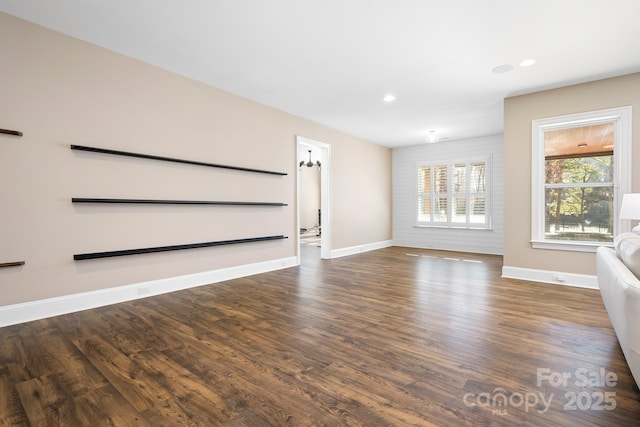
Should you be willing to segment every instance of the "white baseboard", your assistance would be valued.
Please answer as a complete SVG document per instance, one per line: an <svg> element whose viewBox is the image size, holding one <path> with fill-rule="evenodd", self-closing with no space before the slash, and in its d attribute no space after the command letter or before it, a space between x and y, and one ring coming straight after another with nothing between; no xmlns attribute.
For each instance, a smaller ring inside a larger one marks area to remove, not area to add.
<svg viewBox="0 0 640 427"><path fill-rule="evenodd" d="M497 250L484 248L472 248L466 247L462 248L454 247L447 247L441 246L435 247L431 244L417 245L394 240L392 245L394 246L417 249L421 249L437 251L442 251L455 252L475 254L498 255L503 255L503 252L501 250Z"/></svg>
<svg viewBox="0 0 640 427"><path fill-rule="evenodd" d="M204 272L156 280L99 290L4 306L0 307L0 327L12 325L55 316L84 310L166 293L252 275L292 267L298 265L296 256L280 259Z"/></svg>
<svg viewBox="0 0 640 427"><path fill-rule="evenodd" d="M502 271L502 277L547 283L570 286L594 289L599 289L597 281L597 276L544 270L532 269L515 267L503 266Z"/></svg>
<svg viewBox="0 0 640 427"><path fill-rule="evenodd" d="M333 250L332 249L330 253L331 259L340 257L347 256L369 251L380 249L392 246L392 240L386 240L388 241L383 241L371 243L344 248Z"/></svg>

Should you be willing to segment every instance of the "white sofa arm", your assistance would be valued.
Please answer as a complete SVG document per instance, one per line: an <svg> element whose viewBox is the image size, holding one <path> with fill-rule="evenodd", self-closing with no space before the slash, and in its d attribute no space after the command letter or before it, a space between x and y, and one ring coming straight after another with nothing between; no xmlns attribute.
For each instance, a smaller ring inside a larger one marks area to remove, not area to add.
<svg viewBox="0 0 640 427"><path fill-rule="evenodd" d="M617 256L615 250L605 247L598 247L596 256L598 281L602 298L606 309L619 342L636 383L640 385L640 281L625 265Z"/></svg>
<svg viewBox="0 0 640 427"><path fill-rule="evenodd" d="M637 385L640 385L640 284L631 285L627 288L625 310L626 315L627 349L625 356L633 376Z"/></svg>

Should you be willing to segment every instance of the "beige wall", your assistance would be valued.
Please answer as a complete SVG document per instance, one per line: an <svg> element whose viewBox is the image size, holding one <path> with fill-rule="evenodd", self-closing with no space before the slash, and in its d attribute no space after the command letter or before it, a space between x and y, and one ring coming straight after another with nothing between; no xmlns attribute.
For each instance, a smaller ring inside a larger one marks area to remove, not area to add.
<svg viewBox="0 0 640 427"><path fill-rule="evenodd" d="M296 134L332 145L332 250L391 239L391 150L339 132L9 16L0 13L0 127L24 131L23 138L0 136L0 262L26 260L26 266L0 269L0 306L240 265L296 256ZM73 261L73 254L251 237L279 234L289 236L288 240L87 261ZM111 205L72 205L71 197L97 197L265 201L289 203L288 207L222 207ZM270 176L71 151L69 144L84 145L287 172L287 176Z"/></svg>
<svg viewBox="0 0 640 427"><path fill-rule="evenodd" d="M633 140L632 153L633 171L640 169L640 73L619 77L505 99L504 110L505 197L505 225L504 266L595 275L595 254L550 250L532 249L530 244L531 234L531 120L629 105L633 106ZM640 175L632 173L632 191L636 192L640 191Z"/></svg>

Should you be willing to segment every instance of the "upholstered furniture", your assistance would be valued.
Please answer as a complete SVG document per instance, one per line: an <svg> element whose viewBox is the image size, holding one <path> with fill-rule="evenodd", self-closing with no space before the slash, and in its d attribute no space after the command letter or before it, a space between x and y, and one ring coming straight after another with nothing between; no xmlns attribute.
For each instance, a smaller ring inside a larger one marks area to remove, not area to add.
<svg viewBox="0 0 640 427"><path fill-rule="evenodd" d="M615 249L600 246L597 250L597 268L598 282L603 301L616 334L636 384L640 386L640 245L640 235L633 233L624 233L615 238Z"/></svg>

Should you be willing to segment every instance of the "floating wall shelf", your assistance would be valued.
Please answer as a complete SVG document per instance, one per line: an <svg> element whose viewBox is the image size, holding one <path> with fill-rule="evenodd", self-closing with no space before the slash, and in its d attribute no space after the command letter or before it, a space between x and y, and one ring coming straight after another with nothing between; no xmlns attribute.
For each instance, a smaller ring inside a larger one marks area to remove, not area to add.
<svg viewBox="0 0 640 427"><path fill-rule="evenodd" d="M257 169L234 166L209 163L197 161L164 157L160 156L136 153L99 148L77 145L72 145L69 147L73 150L87 151L112 155L140 158L154 160L171 162L218 168L228 169L242 171L275 175L286 175L288 173Z"/></svg>
<svg viewBox="0 0 640 427"><path fill-rule="evenodd" d="M254 202L232 201L214 201L192 200L166 200L144 199L130 199L108 198L72 198L72 203L96 203L119 204L164 204L187 205L217 205L240 206L288 206L288 204L279 202Z"/></svg>
<svg viewBox="0 0 640 427"><path fill-rule="evenodd" d="M19 261L15 262L10 262L0 263L0 268L11 267L21 266L25 265L25 261Z"/></svg>
<svg viewBox="0 0 640 427"><path fill-rule="evenodd" d="M0 129L0 134L3 134L17 136L23 136L23 133L19 131L13 130L4 129Z"/></svg>
<svg viewBox="0 0 640 427"><path fill-rule="evenodd" d="M141 254L160 252L199 248L218 246L235 244L255 242L286 239L288 237L281 235L276 235L272 236L250 238L209 242L189 244L167 246L137 249L123 250L91 253L79 254L74 255L74 260L83 260L132 255Z"/></svg>

